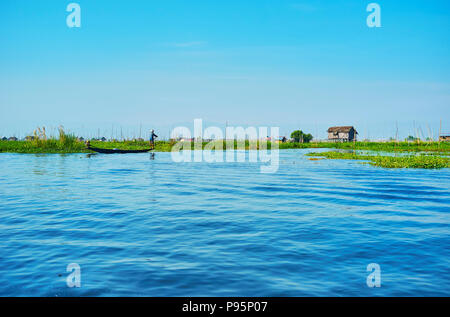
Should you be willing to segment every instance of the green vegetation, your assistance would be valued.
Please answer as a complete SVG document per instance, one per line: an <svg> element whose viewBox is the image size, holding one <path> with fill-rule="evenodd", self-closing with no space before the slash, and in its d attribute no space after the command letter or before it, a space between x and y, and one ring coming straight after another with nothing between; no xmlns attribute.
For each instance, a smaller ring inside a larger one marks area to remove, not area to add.
<svg viewBox="0 0 450 317"><path fill-rule="evenodd" d="M92 151L86 149L86 144L72 135L63 134L56 138L48 138L31 137L24 141L4 141L0 140L0 152L23 153L47 153L51 154L56 153L92 153ZM150 146L148 141L127 140L121 141L113 140L115 141L90 141L91 147L110 149L135 150L148 149ZM172 141L157 141L155 144L155 152L170 152L172 148L178 142ZM216 149L220 149L221 142L224 150L226 149L226 141L215 141ZM256 148L247 140L243 143L246 150ZM184 144L187 148L195 149L194 142L185 141ZM240 148L240 141L234 141L234 149ZM208 142L202 142L202 150L210 143ZM260 149L260 142L255 142L257 151ZM267 149L271 149L271 143L267 141Z"/></svg>
<svg viewBox="0 0 450 317"><path fill-rule="evenodd" d="M450 142L378 142L348 142L342 143L326 142L318 143L312 142L314 143L282 143L279 147L280 149L303 148L326 148L337 149L360 150L378 151L387 152L446 152L450 153Z"/></svg>
<svg viewBox="0 0 450 317"><path fill-rule="evenodd" d="M0 152L23 153L27 153L31 154L36 153L77 153L90 152L85 149L84 143L80 142L75 142L71 144L65 143L60 141L56 139L47 139L49 140L27 141L0 141Z"/></svg>
<svg viewBox="0 0 450 317"><path fill-rule="evenodd" d="M362 160L367 161L370 165L387 168L420 168L431 169L450 168L450 157L436 155L422 154L411 155L393 156L379 155L359 154L355 152L341 152L329 151L331 152L313 153L306 154L309 156L318 157L324 157L328 159Z"/></svg>
<svg viewBox="0 0 450 317"><path fill-rule="evenodd" d="M70 137L62 140L53 138L45 140L15 141L0 141L0 152L21 153L42 153L52 154L57 153L65 154L72 153L94 153L87 149L85 143L77 140L77 138ZM113 149L136 150L149 148L149 142L128 141L118 142L120 141L111 142L91 141L91 146L100 148ZM161 141L163 142L156 142L155 147L155 151L162 152L169 152L173 146L168 142Z"/></svg>
<svg viewBox="0 0 450 317"><path fill-rule="evenodd" d="M408 136L405 140L406 142L419 141L419 139L410 135L411 136Z"/></svg>
<svg viewBox="0 0 450 317"><path fill-rule="evenodd" d="M308 143L302 143L289 142L278 144L279 149L294 149L317 148L378 151L387 152L434 152L438 154L450 153L450 142L444 142L352 142L344 143L324 142L318 143L314 142ZM39 135L31 137L26 141L0 141L0 152L31 153L77 153L90 152L85 149L85 143L78 140L75 136L65 133L61 129L59 138L47 138ZM144 149L149 147L148 141L124 141L91 141L91 146L110 149L114 148L121 149ZM157 141L155 145L156 151L163 152L171 151L172 147L177 142L171 141ZM247 139L244 144L246 150L250 149L250 143ZM234 149L238 147L239 141L234 141ZM271 150L271 142L267 142L267 148ZM191 148L194 149L194 143L191 141ZM216 144L220 146L221 141L216 141ZM209 143L203 142L203 148ZM225 141L223 141L223 148L226 148ZM258 141L256 148L259 149L260 145Z"/></svg>
<svg viewBox="0 0 450 317"><path fill-rule="evenodd" d="M91 147L110 149L133 150L138 150L149 149L150 145L148 141L127 140L123 141L108 141L104 142L100 141L90 141ZM173 145L169 142L163 141L156 141L155 144L155 151L160 152L170 152Z"/></svg>
<svg viewBox="0 0 450 317"><path fill-rule="evenodd" d="M313 138L314 137L310 134L306 134L301 130L297 130L291 133L291 138L297 143L301 142L302 143L309 143Z"/></svg>
<svg viewBox="0 0 450 317"><path fill-rule="evenodd" d="M390 168L443 168L450 167L450 142L424 142L416 140L412 142L354 142L342 143L324 142L320 143L310 142L313 137L309 134L304 134L300 129L292 133L291 137L300 142L277 143L279 149L290 149L323 148L349 150L351 152L336 152L310 153L309 156L331 159L340 159L363 160L374 166ZM65 133L63 127L59 127L59 134L58 138L47 138L45 128L39 128L34 131L33 136L28 136L25 141L0 141L0 152L25 153L92 153L86 147L85 143L73 135ZM100 148L111 149L136 150L149 148L149 142L135 140L127 141L91 141L91 146ZM156 141L155 146L155 152L170 152L177 141ZM261 149L260 142L234 141L233 148L237 149L244 145L245 149ZM208 142L202 142L202 149L227 149L226 141L221 140L214 143L215 147ZM356 153L356 150L404 154L402 155L380 155ZM194 142L185 141L187 148L195 149ZM273 143L267 141L267 149L271 149Z"/></svg>
<svg viewBox="0 0 450 317"><path fill-rule="evenodd" d="M0 141L0 152L29 153L71 153L90 152L85 149L84 143L79 141L74 135L65 133L62 125L59 129L59 138L47 138L45 132L45 128L39 129L41 128L36 129L33 136L27 137L27 141Z"/></svg>

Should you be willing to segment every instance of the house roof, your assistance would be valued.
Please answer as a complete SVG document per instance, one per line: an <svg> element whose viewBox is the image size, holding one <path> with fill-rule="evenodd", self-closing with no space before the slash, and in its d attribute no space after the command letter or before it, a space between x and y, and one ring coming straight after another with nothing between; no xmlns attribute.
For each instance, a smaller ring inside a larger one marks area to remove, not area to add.
<svg viewBox="0 0 450 317"><path fill-rule="evenodd" d="M329 133L348 133L353 129L354 129L356 133L357 133L353 126L339 126L335 127L330 127L328 130Z"/></svg>

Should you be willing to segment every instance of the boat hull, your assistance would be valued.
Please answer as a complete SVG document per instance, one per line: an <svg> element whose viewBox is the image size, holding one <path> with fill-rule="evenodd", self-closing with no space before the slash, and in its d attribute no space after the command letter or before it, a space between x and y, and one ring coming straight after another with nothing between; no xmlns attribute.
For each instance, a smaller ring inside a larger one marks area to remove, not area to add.
<svg viewBox="0 0 450 317"><path fill-rule="evenodd" d="M152 149L138 150L129 150L111 149L103 149L99 148L89 147L88 149L98 153L107 154L124 154L141 153L145 153L150 151Z"/></svg>

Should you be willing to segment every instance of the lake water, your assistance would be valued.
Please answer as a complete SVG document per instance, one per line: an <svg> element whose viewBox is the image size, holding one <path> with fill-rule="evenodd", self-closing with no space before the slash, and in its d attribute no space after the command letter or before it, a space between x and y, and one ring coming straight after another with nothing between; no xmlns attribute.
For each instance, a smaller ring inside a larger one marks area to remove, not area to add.
<svg viewBox="0 0 450 317"><path fill-rule="evenodd" d="M450 170L383 169L350 161L327 160L311 161L303 155L310 150L280 150L280 168L276 174L260 174L259 163L173 163L169 153L157 153L152 161L149 154L117 155L36 155L0 154L0 296L423 296L450 296ZM366 283L367 267L372 262L381 266L381 288L369 288ZM68 288L66 266L76 262L81 268L81 288Z"/></svg>

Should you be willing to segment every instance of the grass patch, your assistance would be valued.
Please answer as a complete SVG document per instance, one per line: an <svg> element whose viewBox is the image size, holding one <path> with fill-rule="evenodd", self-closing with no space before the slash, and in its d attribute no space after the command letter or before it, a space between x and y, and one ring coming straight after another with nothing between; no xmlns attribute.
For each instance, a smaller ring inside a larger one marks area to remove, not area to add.
<svg viewBox="0 0 450 317"><path fill-rule="evenodd" d="M424 152L435 156L450 155L450 142L352 142L344 143L324 142L318 143L313 142L309 143L278 143L279 150L289 149L326 148L332 149L363 150L385 152L409 152L413 153ZM92 151L87 150L85 144L77 139L74 135L65 133L63 128L59 127L59 136L56 138L48 138L45 134L45 128L39 128L34 131L34 136L25 141L0 141L0 152L23 153L89 153ZM126 140L124 141L91 141L91 146L106 149L137 150L149 149L149 141ZM156 141L155 146L155 152L170 152L176 143L173 141ZM260 142L236 141L232 144L232 149L238 149L243 143L245 150L255 149L259 150L261 145ZM227 147L226 141L215 141L216 149L223 148L225 151ZM194 142L190 142L186 141L188 148L194 149ZM201 146L204 150L209 143L204 141ZM272 149L272 143L267 141L267 149ZM361 155L358 156L350 159L362 159ZM411 160L419 160L416 157ZM429 158L424 160L433 161ZM333 155L342 155L340 154L330 154ZM210 144L207 149L211 148Z"/></svg>
<svg viewBox="0 0 450 317"><path fill-rule="evenodd" d="M107 149L133 150L140 150L149 149L150 145L148 141L137 141L131 140L129 141L108 141L104 142L100 141L90 141L91 147ZM155 151L160 152L169 152L172 147L170 142L161 141L157 141L155 144Z"/></svg>
<svg viewBox="0 0 450 317"><path fill-rule="evenodd" d="M25 153L29 154L38 153L50 153L48 154L57 153L63 154L74 153L87 153L89 152L85 147L84 143L78 142L71 144L65 144L60 142L56 139L51 139L47 140L41 140L40 142L28 141L0 141L0 152L19 153Z"/></svg>
<svg viewBox="0 0 450 317"><path fill-rule="evenodd" d="M89 152L86 148L84 143L79 141L74 135L65 133L63 127L59 127L59 138L48 138L45 134L45 128L42 130L38 128L34 133L33 137L26 141L0 141L0 152L27 153L76 153Z"/></svg>
<svg viewBox="0 0 450 317"><path fill-rule="evenodd" d="M317 143L311 142L313 143L281 143L279 146L280 149L324 148L358 150L380 151L385 152L450 152L450 142L351 142L341 143L327 142Z"/></svg>
<svg viewBox="0 0 450 317"><path fill-rule="evenodd" d="M433 169L450 168L450 157L435 155L422 154L416 155L391 156L359 154L354 152L348 153L329 151L331 152L313 153L306 154L309 156L318 157L323 157L329 159L361 160L368 161L368 164L375 166L386 168L412 168Z"/></svg>

